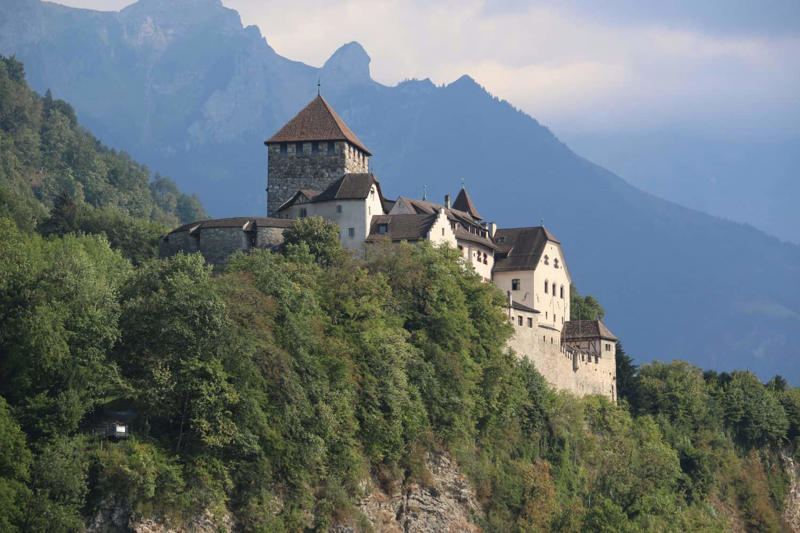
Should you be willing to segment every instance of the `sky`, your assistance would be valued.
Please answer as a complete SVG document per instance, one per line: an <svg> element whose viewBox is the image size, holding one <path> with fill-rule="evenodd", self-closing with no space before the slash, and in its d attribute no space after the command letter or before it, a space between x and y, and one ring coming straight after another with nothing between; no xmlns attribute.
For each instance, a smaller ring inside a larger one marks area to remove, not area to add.
<svg viewBox="0 0 800 533"><path fill-rule="evenodd" d="M710 137L767 142L800 135L800 0L680 0L644 2L640 0L533 0L462 1L438 0L296 0L290 3L259 0L222 0L223 4L239 12L245 25L257 25L271 46L283 56L319 67L340 45L356 39L370 53L372 78L389 86L409 78L429 78L436 84L446 84L467 73L492 93L528 113L563 135L685 129ZM58 0L65 5L114 11L130 4L130 0Z"/></svg>

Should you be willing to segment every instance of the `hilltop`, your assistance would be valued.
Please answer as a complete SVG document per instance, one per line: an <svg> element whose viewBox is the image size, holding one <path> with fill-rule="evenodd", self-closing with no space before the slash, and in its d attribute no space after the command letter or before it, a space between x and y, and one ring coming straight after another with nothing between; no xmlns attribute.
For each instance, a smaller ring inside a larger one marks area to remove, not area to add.
<svg viewBox="0 0 800 533"><path fill-rule="evenodd" d="M99 13L30 0L15 0L0 7L0 53L14 53L25 62L33 87L70 100L82 121L104 142L130 151L138 159L174 178L181 188L197 193L212 215L263 214L266 156L261 143L314 95L319 76L326 97L358 135L377 155L373 168L389 196L427 188L432 197L441 198L464 178L472 194L481 201L484 217L510 227L542 219L568 244L572 270L582 291L597 295L613 318L609 325L643 360L685 358L701 366L720 369L751 368L764 379L779 373L796 383L800 375L800 247L783 243L746 225L728 222L652 197L578 155L536 120L489 94L468 75L442 87L425 80L411 80L389 88L370 79L368 54L356 42L343 46L319 69L280 56L254 27L243 27L238 14L215 1L196 1L188 12L181 3L152 0L138 2L118 13Z"/></svg>

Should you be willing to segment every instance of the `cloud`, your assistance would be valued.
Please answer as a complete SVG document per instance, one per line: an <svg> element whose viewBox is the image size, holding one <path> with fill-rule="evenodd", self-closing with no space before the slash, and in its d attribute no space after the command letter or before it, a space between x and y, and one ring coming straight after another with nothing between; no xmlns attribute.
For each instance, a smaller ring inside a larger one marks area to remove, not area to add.
<svg viewBox="0 0 800 533"><path fill-rule="evenodd" d="M320 67L338 46L352 40L360 41L372 58L372 78L389 86L408 78L431 78L436 84L448 83L468 73L495 95L505 99L559 131L578 133L608 129L655 129L679 123L736 136L757 130L800 135L800 71L795 64L800 54L800 29L794 16L800 9L797 0L771 0L765 5L739 0L722 0L643 3L637 0L573 1L472 0L458 1L343 0L339 2L316 0L297 0L291 3L266 3L261 0L222 0L225 5L240 12L244 24L256 24L279 54ZM99 0L67 0L71 3L87 6Z"/></svg>

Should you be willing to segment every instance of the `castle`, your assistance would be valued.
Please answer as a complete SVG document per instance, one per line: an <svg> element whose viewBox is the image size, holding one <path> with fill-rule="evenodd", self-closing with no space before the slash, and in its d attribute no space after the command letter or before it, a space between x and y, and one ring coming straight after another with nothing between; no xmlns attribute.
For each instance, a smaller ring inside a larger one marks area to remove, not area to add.
<svg viewBox="0 0 800 533"><path fill-rule="evenodd" d="M502 229L483 219L463 186L453 202L448 194L442 204L400 196L395 200L384 198L379 181L369 170L370 152L320 94L265 143L268 154L268 217L242 217L201 221L178 227L160 240L161 257L182 251L202 253L208 262L219 265L236 250L273 248L281 244L283 230L298 218L321 217L339 225L342 247L357 251L377 241L408 242L428 241L457 248L468 265L486 282L493 282L508 296L505 311L515 330L508 346L520 357L529 359L550 384L579 395L600 394L616 400L615 338L601 321L570 320L570 275L560 242L545 226Z"/></svg>

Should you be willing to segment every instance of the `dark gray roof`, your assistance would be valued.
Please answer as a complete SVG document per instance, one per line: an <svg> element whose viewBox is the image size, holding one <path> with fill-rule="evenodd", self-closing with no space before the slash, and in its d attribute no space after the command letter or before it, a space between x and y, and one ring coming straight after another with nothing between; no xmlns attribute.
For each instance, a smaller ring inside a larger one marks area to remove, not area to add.
<svg viewBox="0 0 800 533"><path fill-rule="evenodd" d="M262 217L235 217L231 218L227 218L203 220L185 224L169 232L174 233L185 231L195 231L210 228L239 228L250 231L259 227L268 227L287 228L292 225L293 220Z"/></svg>
<svg viewBox="0 0 800 533"><path fill-rule="evenodd" d="M512 309L533 313L540 313L540 311L520 303L516 301L512 300L512 304L511 305Z"/></svg>
<svg viewBox="0 0 800 533"><path fill-rule="evenodd" d="M363 199L367 198L373 184L377 187L379 194L381 193L380 188L380 184L373 174L369 173L348 173L330 185L327 189L317 196L312 199L313 202L327 201L337 199L341 200L348 199Z"/></svg>
<svg viewBox="0 0 800 533"><path fill-rule="evenodd" d="M453 209L459 210L467 213L477 220L481 220L482 218L478 213L472 201L465 188L462 187L455 201L452 205Z"/></svg>
<svg viewBox="0 0 800 533"><path fill-rule="evenodd" d="M381 240L400 241L404 240L409 241L416 241L425 239L436 218L436 214L400 214L398 215L380 215L372 217L369 235L366 240L369 242L373 242ZM379 224L386 224L387 233L379 233Z"/></svg>
<svg viewBox="0 0 800 533"><path fill-rule="evenodd" d="M379 180L371 173L347 173L335 181L325 190L321 192L313 190L303 189L299 190L278 208L279 212L295 204L298 198L302 196L306 198L308 203L312 203L336 200L361 199L367 198L373 184L376 186L382 205L386 202L382 194Z"/></svg>
<svg viewBox="0 0 800 533"><path fill-rule="evenodd" d="M319 95L313 100L293 118L282 127L278 132L264 143L268 144L287 142L312 141L348 141L369 155L371 154L325 99Z"/></svg>
<svg viewBox="0 0 800 533"><path fill-rule="evenodd" d="M458 225L454 233L457 240L464 240L480 244L494 251L497 247L492 240L479 234L471 233L468 232Z"/></svg>
<svg viewBox="0 0 800 533"><path fill-rule="evenodd" d="M563 339L568 340L597 339L597 338L614 341L618 340L602 322L598 320L572 320L565 323L562 335Z"/></svg>
<svg viewBox="0 0 800 533"><path fill-rule="evenodd" d="M538 227L531 227L500 229L496 231L494 238L499 253L495 257L495 271L534 270L548 241L560 244L556 237L542 225Z"/></svg>
<svg viewBox="0 0 800 533"><path fill-rule="evenodd" d="M466 226L473 226L476 230L486 231L482 226L479 220L474 218L470 213L453 208L447 208L442 205L424 200L419 200L406 197L398 197L395 203L400 203L406 206L410 210L416 213L423 214L435 214L444 209L449 220L458 222Z"/></svg>

